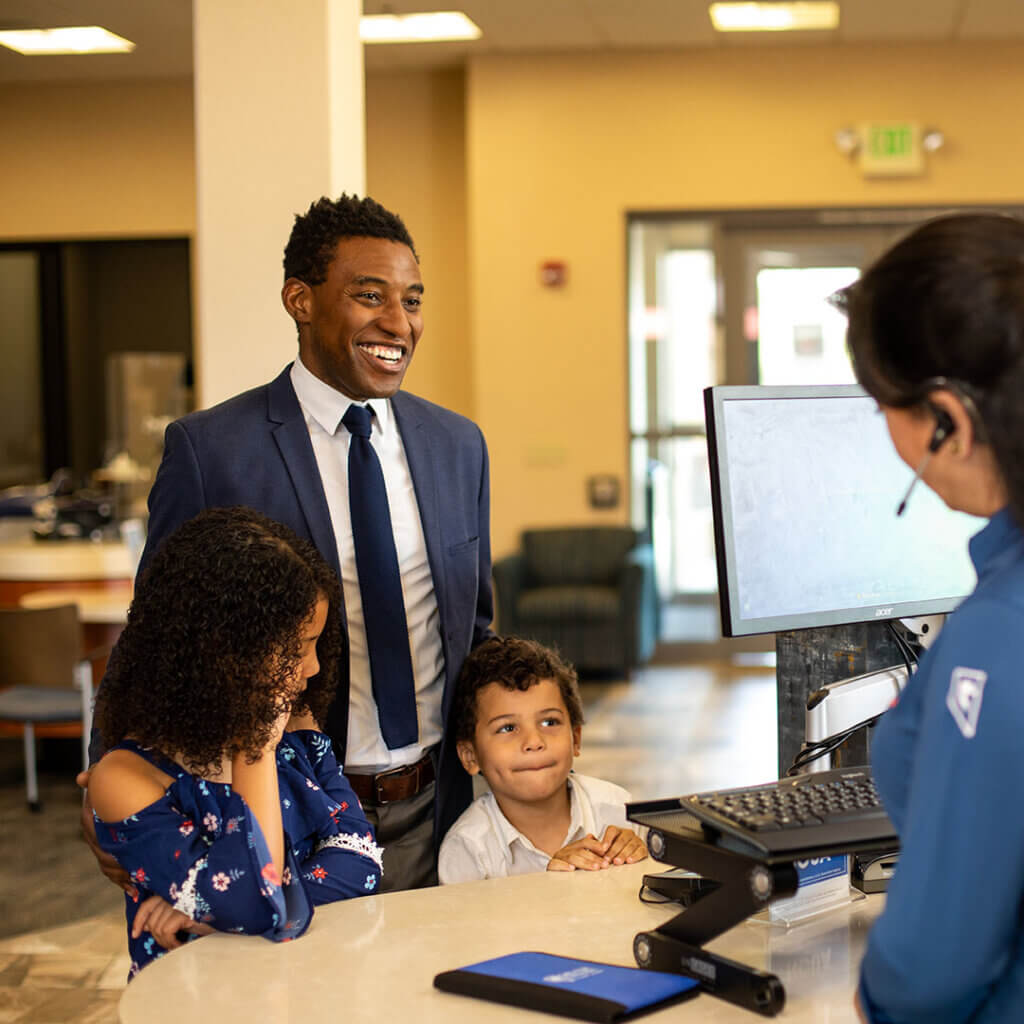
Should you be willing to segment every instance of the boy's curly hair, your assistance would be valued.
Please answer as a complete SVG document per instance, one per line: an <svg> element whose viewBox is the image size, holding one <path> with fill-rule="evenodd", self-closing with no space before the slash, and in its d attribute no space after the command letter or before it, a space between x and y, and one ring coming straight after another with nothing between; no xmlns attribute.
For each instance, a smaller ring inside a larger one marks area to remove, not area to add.
<svg viewBox="0 0 1024 1024"><path fill-rule="evenodd" d="M95 717L106 747L129 736L168 755L180 756L192 772L218 771L223 757L244 754L254 759L267 743L273 726L287 705L286 688L300 659L303 635L320 597L328 601L327 622L316 646L320 669L291 707L297 712L308 710L322 723L334 696L343 641L340 620L340 588L337 577L312 544L301 539L288 528L246 507L208 509L179 528L162 543L139 578L125 627L111 655L107 672L97 699Z"/></svg>
<svg viewBox="0 0 1024 1024"><path fill-rule="evenodd" d="M541 681L550 679L558 685L572 728L582 726L584 718L576 671L552 649L536 641L513 636L491 638L478 645L467 657L460 672L453 701L452 713L457 741L473 741L477 720L477 692L491 683L498 683L507 689L525 691Z"/></svg>

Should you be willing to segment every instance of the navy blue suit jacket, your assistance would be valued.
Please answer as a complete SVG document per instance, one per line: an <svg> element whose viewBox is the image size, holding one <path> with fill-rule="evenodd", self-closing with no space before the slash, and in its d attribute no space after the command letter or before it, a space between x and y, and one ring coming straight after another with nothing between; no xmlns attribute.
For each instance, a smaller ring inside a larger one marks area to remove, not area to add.
<svg viewBox="0 0 1024 1024"><path fill-rule="evenodd" d="M291 383L289 365L274 381L171 423L166 432L163 458L149 497L149 533L140 568L163 539L182 523L206 508L243 505L259 511L313 542L326 560L338 571L339 560L329 511L303 413ZM448 725L455 680L464 659L472 647L489 635L493 614L489 520L489 462L483 434L471 420L401 390L390 399L414 484L438 606L445 670L442 712L445 729L438 760L437 842L472 799L471 780L459 763ZM339 761L344 763L349 701L348 658L339 667L338 693L325 727L334 742Z"/></svg>

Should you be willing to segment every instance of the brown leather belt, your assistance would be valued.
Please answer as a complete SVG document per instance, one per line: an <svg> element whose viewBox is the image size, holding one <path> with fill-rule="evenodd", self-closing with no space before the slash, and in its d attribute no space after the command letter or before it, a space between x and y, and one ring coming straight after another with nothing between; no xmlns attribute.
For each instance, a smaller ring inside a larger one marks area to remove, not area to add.
<svg viewBox="0 0 1024 1024"><path fill-rule="evenodd" d="M373 775L345 772L345 776L361 802L379 806L410 798L418 794L435 779L433 762L428 752L416 763Z"/></svg>

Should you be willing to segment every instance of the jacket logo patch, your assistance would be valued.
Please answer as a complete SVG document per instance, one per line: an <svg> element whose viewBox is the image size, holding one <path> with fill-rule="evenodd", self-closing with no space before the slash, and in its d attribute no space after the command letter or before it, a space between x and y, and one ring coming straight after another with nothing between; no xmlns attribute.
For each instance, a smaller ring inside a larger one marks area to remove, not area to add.
<svg viewBox="0 0 1024 1024"><path fill-rule="evenodd" d="M981 670L962 667L956 667L952 672L949 689L947 693L946 704L957 726L965 738L970 739L975 736L982 703L983 690L987 679L987 673Z"/></svg>

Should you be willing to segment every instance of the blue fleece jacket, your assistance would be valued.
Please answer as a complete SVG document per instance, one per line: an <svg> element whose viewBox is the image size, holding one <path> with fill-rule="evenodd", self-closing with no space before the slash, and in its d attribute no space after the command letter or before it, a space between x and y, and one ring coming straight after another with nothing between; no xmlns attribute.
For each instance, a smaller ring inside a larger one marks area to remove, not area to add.
<svg viewBox="0 0 1024 1024"><path fill-rule="evenodd" d="M872 747L873 774L885 805L901 837L901 855L889 887L885 909L872 930L862 966L860 998L869 1019L876 1024L950 1024L969 1021L973 1024L1024 1020L1024 537L1005 508L970 541L970 553L978 574L978 586L949 619L895 706L880 721Z"/></svg>

